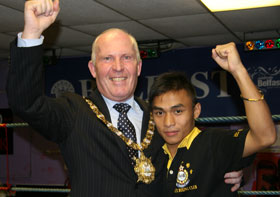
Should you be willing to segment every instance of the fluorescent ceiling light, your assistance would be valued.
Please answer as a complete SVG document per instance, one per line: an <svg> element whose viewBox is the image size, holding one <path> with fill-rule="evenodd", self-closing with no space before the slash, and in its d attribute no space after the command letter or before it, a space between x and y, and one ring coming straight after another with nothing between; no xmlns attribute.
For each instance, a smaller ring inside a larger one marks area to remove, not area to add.
<svg viewBox="0 0 280 197"><path fill-rule="evenodd" d="M202 3L205 4L206 7L213 12L226 11L233 10L248 9L264 7L279 6L280 6L280 0L201 0Z"/></svg>

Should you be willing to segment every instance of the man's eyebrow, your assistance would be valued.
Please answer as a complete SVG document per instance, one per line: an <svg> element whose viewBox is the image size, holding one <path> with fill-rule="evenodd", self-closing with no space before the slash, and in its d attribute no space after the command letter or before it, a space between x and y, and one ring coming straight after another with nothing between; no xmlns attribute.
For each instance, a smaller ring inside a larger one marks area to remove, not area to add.
<svg viewBox="0 0 280 197"><path fill-rule="evenodd" d="M183 104L179 104L175 105L171 107L172 109L181 107L185 107L184 106Z"/></svg>
<svg viewBox="0 0 280 197"><path fill-rule="evenodd" d="M157 106L153 106L152 109L153 110L163 110L163 108Z"/></svg>
<svg viewBox="0 0 280 197"><path fill-rule="evenodd" d="M171 109L175 109L180 107L184 107L184 105L182 104L179 104L172 106ZM154 106L153 105L152 110L163 110L163 108L162 107Z"/></svg>

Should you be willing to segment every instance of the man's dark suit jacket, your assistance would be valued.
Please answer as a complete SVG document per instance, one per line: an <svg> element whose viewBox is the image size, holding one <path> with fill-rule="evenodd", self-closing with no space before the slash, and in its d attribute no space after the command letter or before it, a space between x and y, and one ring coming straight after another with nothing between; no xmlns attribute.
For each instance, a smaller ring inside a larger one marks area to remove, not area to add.
<svg viewBox="0 0 280 197"><path fill-rule="evenodd" d="M30 124L36 130L45 137L50 140L58 143L68 169L72 188L71 197L123 197L146 196L160 196L160 180L159 178L151 184L147 185L137 181L137 177L130 162L125 143L115 134L106 127L96 116L81 96L73 93L67 93L56 99L44 96L44 83L42 59L43 50L41 46L26 48L20 48L16 47L16 41L11 43L11 65L8 78L7 87L7 93L10 106L14 113ZM157 152L161 149L162 141L157 136L153 138L152 143L145 152L148 157L152 156L153 163L157 169L157 176L160 172L163 163L160 158L157 158ZM99 109L105 116L107 120L111 121L109 112L103 99L97 89L89 98ZM143 139L146 133L149 118L149 114L147 104L143 101L136 98L136 100L144 112L142 125L141 138Z"/></svg>

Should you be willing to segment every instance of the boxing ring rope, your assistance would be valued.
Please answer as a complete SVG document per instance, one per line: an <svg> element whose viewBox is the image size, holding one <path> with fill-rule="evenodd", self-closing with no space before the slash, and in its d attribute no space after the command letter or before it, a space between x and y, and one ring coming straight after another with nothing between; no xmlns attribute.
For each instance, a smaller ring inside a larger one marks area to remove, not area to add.
<svg viewBox="0 0 280 197"><path fill-rule="evenodd" d="M6 187L0 187L0 191L5 191L13 193L16 192L41 192L60 193L68 193L72 190L68 188L55 188L33 187L20 187L12 186L9 182L9 166L8 157L9 159L8 150L8 133L7 128L25 127L29 126L28 123L2 123L1 125L0 123L0 128L5 128L5 133L6 141L5 139L6 145L5 143L6 157ZM227 117L212 117L198 118L196 119L196 123L200 124L219 123L238 123L243 122L247 120L246 116L229 116ZM240 195L280 195L280 191L238 191L239 196ZM272 115L272 118L274 122L280 121L280 115Z"/></svg>
<svg viewBox="0 0 280 197"><path fill-rule="evenodd" d="M243 122L247 120L246 116L227 116L225 117L213 117L197 118L196 121L198 123L238 123ZM22 127L29 126L28 123L7 123L4 125L8 128ZM280 114L278 115L272 115L272 118L274 122L280 121ZM0 124L0 127L3 127L4 124Z"/></svg>
<svg viewBox="0 0 280 197"><path fill-rule="evenodd" d="M196 121L198 123L238 123L243 122L247 120L246 116L228 116L226 117L213 117L197 118ZM274 122L280 121L280 115L272 115L272 118Z"/></svg>

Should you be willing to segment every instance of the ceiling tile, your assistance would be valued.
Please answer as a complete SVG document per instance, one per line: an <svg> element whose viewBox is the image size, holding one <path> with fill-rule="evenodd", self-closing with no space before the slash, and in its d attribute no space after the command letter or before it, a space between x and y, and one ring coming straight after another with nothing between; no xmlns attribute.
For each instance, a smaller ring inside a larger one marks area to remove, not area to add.
<svg viewBox="0 0 280 197"><path fill-rule="evenodd" d="M125 21L127 22L111 23L96 24L88 25L76 26L72 26L73 29L76 29L83 32L89 33L93 33L93 35L97 35L104 31L105 30L111 28L120 28L125 30L133 35L138 41L147 40L153 40L164 39L168 38L150 29L139 23L132 21Z"/></svg>
<svg viewBox="0 0 280 197"><path fill-rule="evenodd" d="M275 7L260 8L256 9L244 10L225 12L220 12L214 14L228 27L233 31L243 32L266 31L271 30L280 29L280 6Z"/></svg>
<svg viewBox="0 0 280 197"><path fill-rule="evenodd" d="M231 42L240 43L242 42L231 34L216 34L216 35L198 36L182 38L178 39L180 41L188 46L193 47L199 47L214 46L218 44L225 44Z"/></svg>
<svg viewBox="0 0 280 197"><path fill-rule="evenodd" d="M182 38L188 36L195 36L216 34L227 33L227 31L221 24L216 21L212 15L208 14L198 14L200 15L181 16L177 17L161 18L145 20L141 20L142 23L147 25L148 26L152 27L158 31L175 39Z"/></svg>
<svg viewBox="0 0 280 197"><path fill-rule="evenodd" d="M23 13L19 11L9 8L0 5L0 19L1 17L0 23L1 29L0 31L2 32L17 31L21 31L23 28L23 24L24 20L23 17Z"/></svg>
<svg viewBox="0 0 280 197"><path fill-rule="evenodd" d="M94 1L86 0L69 0L65 1L60 1L60 4L61 10L57 19L61 21L59 22L64 25L76 25L89 24L96 23L113 22L124 21L128 20L128 18L123 16L120 14L99 4Z"/></svg>
<svg viewBox="0 0 280 197"><path fill-rule="evenodd" d="M25 0L1 0L0 5L6 6L10 8L15 8L13 9L21 10L23 13Z"/></svg>
<svg viewBox="0 0 280 197"><path fill-rule="evenodd" d="M99 2L106 5L111 8L120 12L134 19L144 19L157 18L175 16L187 15L196 14L207 13L206 9L199 3L195 0L149 0L133 1L133 3L129 0L97 0Z"/></svg>
<svg viewBox="0 0 280 197"><path fill-rule="evenodd" d="M56 46L64 48L64 47L81 46L88 45L93 42L94 38L94 37L84 33L70 29L66 27L62 27L60 26L54 25L45 32L43 33L45 37L45 41L44 42L49 45L56 45Z"/></svg>

